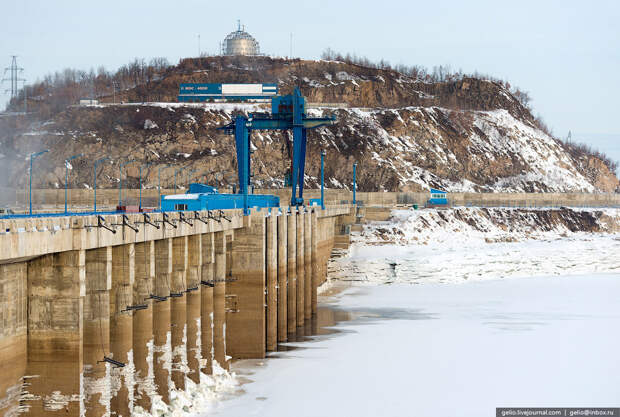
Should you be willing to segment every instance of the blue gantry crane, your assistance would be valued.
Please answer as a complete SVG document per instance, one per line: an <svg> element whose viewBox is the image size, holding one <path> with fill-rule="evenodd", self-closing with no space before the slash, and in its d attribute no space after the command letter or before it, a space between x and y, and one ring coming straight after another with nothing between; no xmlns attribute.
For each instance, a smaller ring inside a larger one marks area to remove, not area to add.
<svg viewBox="0 0 620 417"><path fill-rule="evenodd" d="M303 195L306 149L307 141L307 130L331 124L336 120L334 116L317 118L308 117L306 111L306 101L297 87L291 95L272 97L271 108L271 113L250 113L248 117L241 115L236 116L233 122L219 128L236 137L235 141L238 165L239 193L244 195L244 207L247 207L247 197L252 175L250 157L251 153L250 136L253 130L293 130L293 145L291 175L291 206L299 206L304 204Z"/></svg>

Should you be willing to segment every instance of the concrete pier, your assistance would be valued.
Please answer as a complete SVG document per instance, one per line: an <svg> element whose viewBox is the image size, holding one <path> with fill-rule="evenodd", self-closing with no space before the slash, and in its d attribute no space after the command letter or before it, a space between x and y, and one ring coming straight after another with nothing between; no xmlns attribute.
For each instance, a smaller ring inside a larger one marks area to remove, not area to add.
<svg viewBox="0 0 620 417"><path fill-rule="evenodd" d="M85 293L85 250L75 250L46 255L28 262L28 364L26 374L30 376L28 390L30 395L24 403L28 416L64 416L79 417L84 407L81 386L83 371L83 304Z"/></svg>
<svg viewBox="0 0 620 417"><path fill-rule="evenodd" d="M110 369L108 364L104 362L104 356L111 354L110 347L110 292L112 284L112 247L105 247L86 251L85 266L86 270L83 327L83 343L84 365L83 381L84 403L86 410L86 416L99 416L110 412L111 387L110 382Z"/></svg>
<svg viewBox="0 0 620 417"><path fill-rule="evenodd" d="M148 297L153 293L155 273L155 245L153 240L149 242L136 243L134 260L135 272L133 298L133 305L138 307L133 316L133 357L135 370L134 379L135 383L134 394L134 407L140 407L148 412L152 408L151 397L156 394L153 369L153 301Z"/></svg>
<svg viewBox="0 0 620 417"><path fill-rule="evenodd" d="M341 217L351 216L348 206L314 209L251 210L251 216L243 216L240 210L195 214L201 221L176 212L166 213L60 217L0 220L0 362L0 417L22 414L29 416L129 416L140 408L151 412L155 395L169 403L172 389L185 389L186 377L199 384L201 372L211 374L215 365L228 369L231 358L262 358L280 342L301 337L312 327L311 315L316 311L316 292L325 275L325 263L334 244L334 232L346 235Z"/></svg>
<svg viewBox="0 0 620 417"><path fill-rule="evenodd" d="M288 277L287 300L287 330L288 334L294 336L296 332L297 320L297 292L296 288L297 282L297 269L296 265L297 255L296 251L297 245L297 209L292 207L291 211L287 217L287 242L288 248L287 255Z"/></svg>
<svg viewBox="0 0 620 417"><path fill-rule="evenodd" d="M175 388L181 390L185 390L185 376L188 371L187 364L187 306L186 291L187 287L186 282L187 260L188 255L187 246L188 236L173 238L173 257L172 255L173 269L170 297L171 303L171 332L172 354L172 380Z"/></svg>
<svg viewBox="0 0 620 417"><path fill-rule="evenodd" d="M188 236L188 264L186 280L186 296L187 300L186 313L186 343L187 375L194 383L200 383L200 362L202 358L201 345L201 324L202 320L201 315L201 285L202 259L202 235L198 234Z"/></svg>
<svg viewBox="0 0 620 417"><path fill-rule="evenodd" d="M311 224L311 212L309 211L304 214L304 286L304 320L310 320L312 313L311 305L312 301L312 267L311 260L312 252L311 239L312 235Z"/></svg>
<svg viewBox="0 0 620 417"><path fill-rule="evenodd" d="M24 262L0 265L0 313L3 325L0 329L0 382L0 416L16 415L20 407L20 399L27 362L27 333L28 297L27 284L28 264Z"/></svg>
<svg viewBox="0 0 620 417"><path fill-rule="evenodd" d="M202 258L200 294L201 294L201 329L200 333L202 362L201 367L202 371L208 375L213 374L214 347L213 340L214 314L213 296L215 259L214 248L214 233L209 233L201 235L202 245Z"/></svg>
<svg viewBox="0 0 620 417"><path fill-rule="evenodd" d="M111 366L110 373L111 396L110 403L112 415L130 415L133 409L134 371L133 358L133 319L132 314L127 308L133 304L133 287L135 276L135 251L134 244L117 245L112 248L112 284L110 292L110 354L111 358L124 364L124 367Z"/></svg>
<svg viewBox="0 0 620 417"><path fill-rule="evenodd" d="M285 212L277 217L277 279L278 285L277 304L277 338L278 342L287 342L287 310L288 306L287 291L287 233L288 229L287 224L287 220L289 216Z"/></svg>
<svg viewBox="0 0 620 417"><path fill-rule="evenodd" d="M296 218L296 265L297 273L296 296L296 323L297 327L301 327L304 325L305 315L305 302L304 298L305 292L305 250L304 246L305 242L304 233L305 214L303 209L299 209Z"/></svg>
<svg viewBox="0 0 620 417"><path fill-rule="evenodd" d="M274 209L270 216L265 219L266 253L265 265L266 269L266 304L267 308L266 317L266 350L271 351L276 350L277 340L277 248L278 244L277 239L277 219L276 212Z"/></svg>
<svg viewBox="0 0 620 417"><path fill-rule="evenodd" d="M227 353L236 358L261 358L265 356L266 348L265 288L266 281L265 277L266 267L265 263L266 255L266 222L264 216L258 213L244 218L244 228L236 231L234 240L232 244L232 274L234 281L228 283L226 291L229 301L226 318L226 343Z"/></svg>
<svg viewBox="0 0 620 417"><path fill-rule="evenodd" d="M163 402L169 402L169 398L171 378L171 312L170 302L172 266L172 239L168 239L155 240L155 281L154 292L153 327L154 339L153 356L154 376L157 392L162 398Z"/></svg>
<svg viewBox="0 0 620 417"><path fill-rule="evenodd" d="M317 311L317 291L319 284L319 276L321 269L319 263L320 256L318 252L318 225L317 212L313 209L311 216L310 228L311 230L311 239L310 243L311 251L310 268L311 266L311 315L316 315Z"/></svg>
<svg viewBox="0 0 620 417"><path fill-rule="evenodd" d="M216 232L214 236L215 259L214 270L213 311L213 337L214 361L224 369L228 369L228 362L226 359L226 326L225 322L226 318L225 300L226 294L226 237L224 232Z"/></svg>

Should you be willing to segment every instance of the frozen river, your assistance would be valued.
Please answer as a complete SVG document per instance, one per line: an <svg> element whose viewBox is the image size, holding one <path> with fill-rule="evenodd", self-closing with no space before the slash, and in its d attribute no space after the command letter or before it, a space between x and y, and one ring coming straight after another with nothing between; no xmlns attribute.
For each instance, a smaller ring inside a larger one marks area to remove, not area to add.
<svg viewBox="0 0 620 417"><path fill-rule="evenodd" d="M344 334L317 337L314 341L296 344L304 348L277 354L277 358L265 361L258 367L255 362L237 363L237 370L254 381L243 386L245 394L219 404L214 415L227 416L253 415L262 416L448 416L494 416L495 407L510 406L532 407L539 406L617 406L620 402L620 362L618 355L620 320L620 274L599 274L478 281L461 284L380 285L349 288L332 299L334 308L351 313L356 319L336 325Z"/></svg>
<svg viewBox="0 0 620 417"><path fill-rule="evenodd" d="M287 344L264 360L234 362L228 394L208 403L208 412L194 416L414 416L419 417L450 416L475 417L495 415L495 407L618 407L620 403L620 331L620 237L616 234L549 232L533 241L521 235L518 242L486 243L488 233L465 233L459 224L460 232L435 233L422 244L394 244L375 246L358 237L346 256L330 261L330 281L324 285L318 322L330 326L317 335ZM406 222L397 227L407 233ZM307 335L318 331L306 328Z"/></svg>

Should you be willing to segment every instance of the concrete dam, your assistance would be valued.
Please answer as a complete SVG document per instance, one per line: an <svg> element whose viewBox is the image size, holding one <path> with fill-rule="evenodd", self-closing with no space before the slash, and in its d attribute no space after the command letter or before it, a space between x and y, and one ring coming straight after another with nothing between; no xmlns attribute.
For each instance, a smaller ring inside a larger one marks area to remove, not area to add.
<svg viewBox="0 0 620 417"><path fill-rule="evenodd" d="M355 219L354 206L332 205L323 210L309 207L253 210L247 217L238 210L17 218L0 222L0 416L130 416L135 407L151 410L153 396L169 402L172 389L184 390L186 377L199 384L200 373L211 374L217 365L227 369L231 359L264 357L267 351L275 350L278 342L294 339L296 333L317 311L317 288L326 278L326 264L334 245L347 247L348 227Z"/></svg>

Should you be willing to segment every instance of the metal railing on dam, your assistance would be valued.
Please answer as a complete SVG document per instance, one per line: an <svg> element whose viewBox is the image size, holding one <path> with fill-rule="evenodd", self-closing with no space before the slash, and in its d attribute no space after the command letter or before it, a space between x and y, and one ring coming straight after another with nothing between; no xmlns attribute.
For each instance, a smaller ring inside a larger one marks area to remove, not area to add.
<svg viewBox="0 0 620 417"><path fill-rule="evenodd" d="M21 414L35 416L78 416L129 415L135 406L150 410L155 394L169 403L171 389L184 389L186 378L200 383L200 373L211 374L216 363L227 369L229 358L260 358L297 333L317 310L316 288L326 279L326 264L334 245L346 244L348 237L339 237L356 216L352 207L345 205L320 208L254 210L246 217L238 210L100 215L23 218L0 220L0 407L0 416Z"/></svg>

